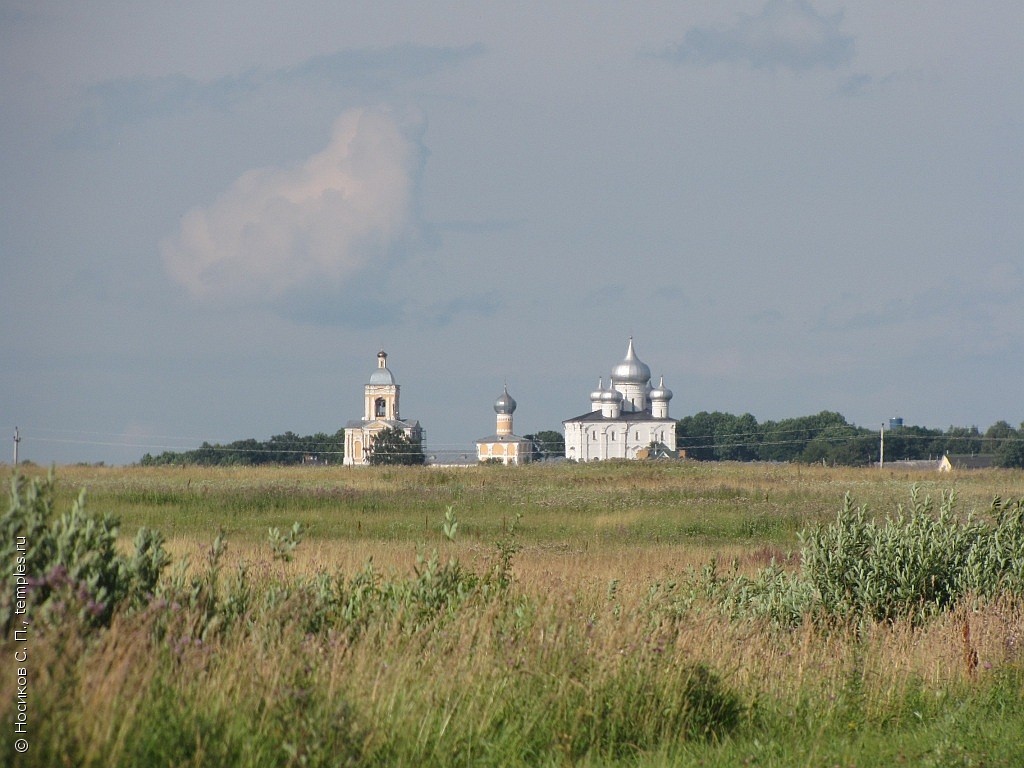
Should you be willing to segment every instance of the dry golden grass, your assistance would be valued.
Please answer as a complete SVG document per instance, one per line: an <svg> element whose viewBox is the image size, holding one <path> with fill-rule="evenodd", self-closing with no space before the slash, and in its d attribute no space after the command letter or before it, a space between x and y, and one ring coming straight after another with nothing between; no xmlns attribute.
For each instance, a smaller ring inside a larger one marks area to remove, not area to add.
<svg viewBox="0 0 1024 768"><path fill-rule="evenodd" d="M275 727L268 718L308 668L311 688L324 701L348 700L372 727L365 738L376 744L391 730L408 734L429 754L449 729L482 736L501 716L502 701L519 685L533 684L547 697L536 716L557 707L575 685L597 688L618 674L625 659L649 659L652 679L698 662L716 671L747 703L765 701L812 733L822 716L849 707L870 723L910 716L900 704L917 686L925 690L924 704L983 683L1002 668L1024 662L1024 610L1018 602L996 603L976 612L964 607L915 628L907 622L861 625L857 631L806 627L784 632L726 619L709 607L669 617L669 606L650 595L653 586L681 580L713 560L749 575L771 562L796 566L797 532L813 522L833 520L847 491L881 515L907 502L911 484L935 499L955 488L961 513L986 510L993 497L1024 497L1024 472L988 471L944 475L811 466L679 463L643 465L372 469L304 468L59 468L56 475L66 498L87 487L91 509L120 515L126 546L138 524L164 530L170 554L200 572L218 528L229 530L224 572L245 561L255 588L321 572L352 576L371 561L378 572L397 578L411 576L419 555L455 558L474 573L485 574L500 560L499 540L518 549L512 557L513 595L525 597L532 613L522 635L510 630L510 605L497 600L460 613L457 621L403 634L396 623L381 622L356 639L333 633L309 639L291 627L279 638L267 627L184 649L174 663L195 679L174 684L200 687L207 713L225 713L249 701L257 733ZM153 690L152 627L135 615L121 618L87 651L66 652L54 636L34 649L40 691L67 685L79 715L65 724L94 759L116 756L136 726L133 716ZM287 529L297 519L309 530L288 564L272 560L266 528ZM451 505L460 523L454 544L441 535L442 512ZM6 676L0 695L12 701ZM85 659L77 669L64 669L74 658Z"/></svg>
<svg viewBox="0 0 1024 768"><path fill-rule="evenodd" d="M478 570L495 558L495 542L505 536L519 514L514 574L526 590L543 594L549 582L603 589L610 580L641 584L698 569L713 558L748 575L771 562L794 565L798 532L814 522L832 519L847 491L881 515L906 502L912 484L935 499L955 488L961 513L986 510L993 497L1024 497L1024 471L992 470L948 474L790 464L682 463L445 468L229 467L60 467L55 474L67 500L86 487L90 509L118 514L126 547L140 524L163 531L172 556L199 562L219 528L228 532L228 562L268 560L267 528L287 530L296 519L308 530L291 566L293 572L339 571L352 574L370 561L385 573L409 573L418 552L452 553ZM448 545L439 532L444 509L451 505L461 522L456 544Z"/></svg>
<svg viewBox="0 0 1024 768"><path fill-rule="evenodd" d="M516 525L515 575L525 589L543 595L547 581L604 589L610 580L642 584L698 569L714 558L726 568L736 563L741 573L750 574L773 561L784 566L797 563L798 532L816 521L832 521L847 491L877 514L888 514L907 501L912 484L935 500L955 489L961 513L986 510L994 497L1024 498L1024 472L1007 470L933 473L791 464L683 463L629 463L593 465L443 468L235 467L59 467L55 473L67 501L86 487L91 510L112 512L121 518L125 546L141 524L163 531L172 556L200 562L219 528L227 531L229 564L241 560L253 563L269 560L268 527L285 531L298 519L308 531L289 568L296 573L324 571L357 572L369 561L386 573L409 573L418 554L439 549L445 558L451 553L478 570L494 560L496 543ZM447 543L439 531L444 511L450 505L461 524L455 545Z"/></svg>

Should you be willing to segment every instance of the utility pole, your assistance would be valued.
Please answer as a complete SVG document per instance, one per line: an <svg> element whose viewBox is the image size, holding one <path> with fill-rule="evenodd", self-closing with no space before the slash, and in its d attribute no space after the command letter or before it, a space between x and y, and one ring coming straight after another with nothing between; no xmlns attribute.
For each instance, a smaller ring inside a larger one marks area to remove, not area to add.
<svg viewBox="0 0 1024 768"><path fill-rule="evenodd" d="M884 464L884 423L883 423L880 430L880 458L879 465L881 469Z"/></svg>
<svg viewBox="0 0 1024 768"><path fill-rule="evenodd" d="M21 441L21 437L20 437L18 428L16 425L13 439L14 441L14 463L15 469L18 465L19 455L19 444Z"/></svg>

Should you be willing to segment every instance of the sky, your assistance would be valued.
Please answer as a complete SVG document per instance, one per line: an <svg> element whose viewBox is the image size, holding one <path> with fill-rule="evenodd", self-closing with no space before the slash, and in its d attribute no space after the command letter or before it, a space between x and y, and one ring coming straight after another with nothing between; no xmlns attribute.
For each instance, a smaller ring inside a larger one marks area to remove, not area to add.
<svg viewBox="0 0 1024 768"><path fill-rule="evenodd" d="M767 421L837 410L855 425L876 428L893 417L932 428L1024 422L1024 9L1019 0L932 0L487 3L317 0L147 3L0 0L0 427L0 461L10 462L17 427L21 461L129 464L147 454L281 434L332 433L362 415L362 390L383 348L401 389L401 416L422 422L429 450L467 450L495 429L493 404L505 385L516 400L515 433L545 431L590 410L589 394L634 343L637 354L673 392L672 418L719 410Z"/></svg>

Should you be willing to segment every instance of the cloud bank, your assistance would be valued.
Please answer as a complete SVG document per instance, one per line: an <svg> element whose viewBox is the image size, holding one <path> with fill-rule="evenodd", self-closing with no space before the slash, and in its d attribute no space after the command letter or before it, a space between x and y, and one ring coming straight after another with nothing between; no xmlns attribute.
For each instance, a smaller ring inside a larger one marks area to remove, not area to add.
<svg viewBox="0 0 1024 768"><path fill-rule="evenodd" d="M665 56L679 62L706 65L722 62L745 63L756 69L775 69L781 67L801 71L822 67L833 69L849 61L853 54L853 39L839 30L842 14L822 16L805 0L770 0L757 16L742 15L733 26L725 28L694 28L687 32L682 43L672 47Z"/></svg>
<svg viewBox="0 0 1024 768"><path fill-rule="evenodd" d="M258 95L275 86L301 84L328 90L349 90L360 93L380 95L401 84L430 76L484 54L485 48L479 44L455 47L422 46L408 43L384 48L347 49L312 57L293 67L268 70L250 70L238 75L200 80L180 74L110 79L93 85L85 90L83 107L74 126L61 137L69 145L83 144L92 145L114 139L125 127L141 121L164 117L203 108L223 109L238 101Z"/></svg>
<svg viewBox="0 0 1024 768"><path fill-rule="evenodd" d="M363 108L346 112L336 121L328 147L294 167L254 169L243 174L209 207L192 209L183 218L179 233L161 243L161 254L168 274L197 300L222 304L263 304L287 309L309 298L320 302L329 294L341 299L341 290L373 282L368 275L385 273L417 236L416 189L425 154L421 141L422 125L418 119L400 119L388 110Z"/></svg>

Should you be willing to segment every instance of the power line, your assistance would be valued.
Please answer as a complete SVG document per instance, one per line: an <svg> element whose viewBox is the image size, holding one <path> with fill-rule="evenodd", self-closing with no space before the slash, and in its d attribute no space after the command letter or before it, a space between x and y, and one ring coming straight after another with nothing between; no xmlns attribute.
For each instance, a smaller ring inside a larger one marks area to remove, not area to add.
<svg viewBox="0 0 1024 768"><path fill-rule="evenodd" d="M199 442L229 442L226 438L203 437L192 435L188 436L155 434L145 435L145 439L159 439L194 443ZM81 435L90 435L125 438L125 432L118 432L94 430L74 430L74 434ZM30 426L31 431L37 433L67 433L71 430L46 426ZM45 438L36 437L35 440L41 441Z"/></svg>
<svg viewBox="0 0 1024 768"><path fill-rule="evenodd" d="M119 440L100 440L81 437L37 436L37 432L54 433L68 432L50 427L30 427L27 431L15 426L14 443L15 462L19 461L19 444L24 441L28 445L39 443L94 446L183 453L196 451L241 452L252 454L298 454L315 453L340 456L344 451L337 448L337 441L323 442L304 442L302 438L311 436L295 436L296 440L282 440L280 447L270 444L274 438L262 441L251 438L227 441L192 436L154 435L132 439L121 433L102 431L79 431L78 435L119 437ZM802 427L783 430L771 429L767 432L749 431L678 436L678 447L688 449L707 449L779 447L801 445L816 441L837 444L876 439L878 433L853 425L831 425L819 428ZM930 441L946 446L967 443L983 446L1021 438L1018 434L1002 437L990 437L980 434L952 434L941 432L934 434L916 434L906 428L889 431L888 439L910 442ZM476 443L451 442L431 443L424 441L421 450L426 453L476 453ZM789 439L759 439L762 433L773 437L791 435ZM237 445L248 441L257 442L257 446ZM178 442L191 444L185 446L173 444ZM147 442L154 440L170 442Z"/></svg>

